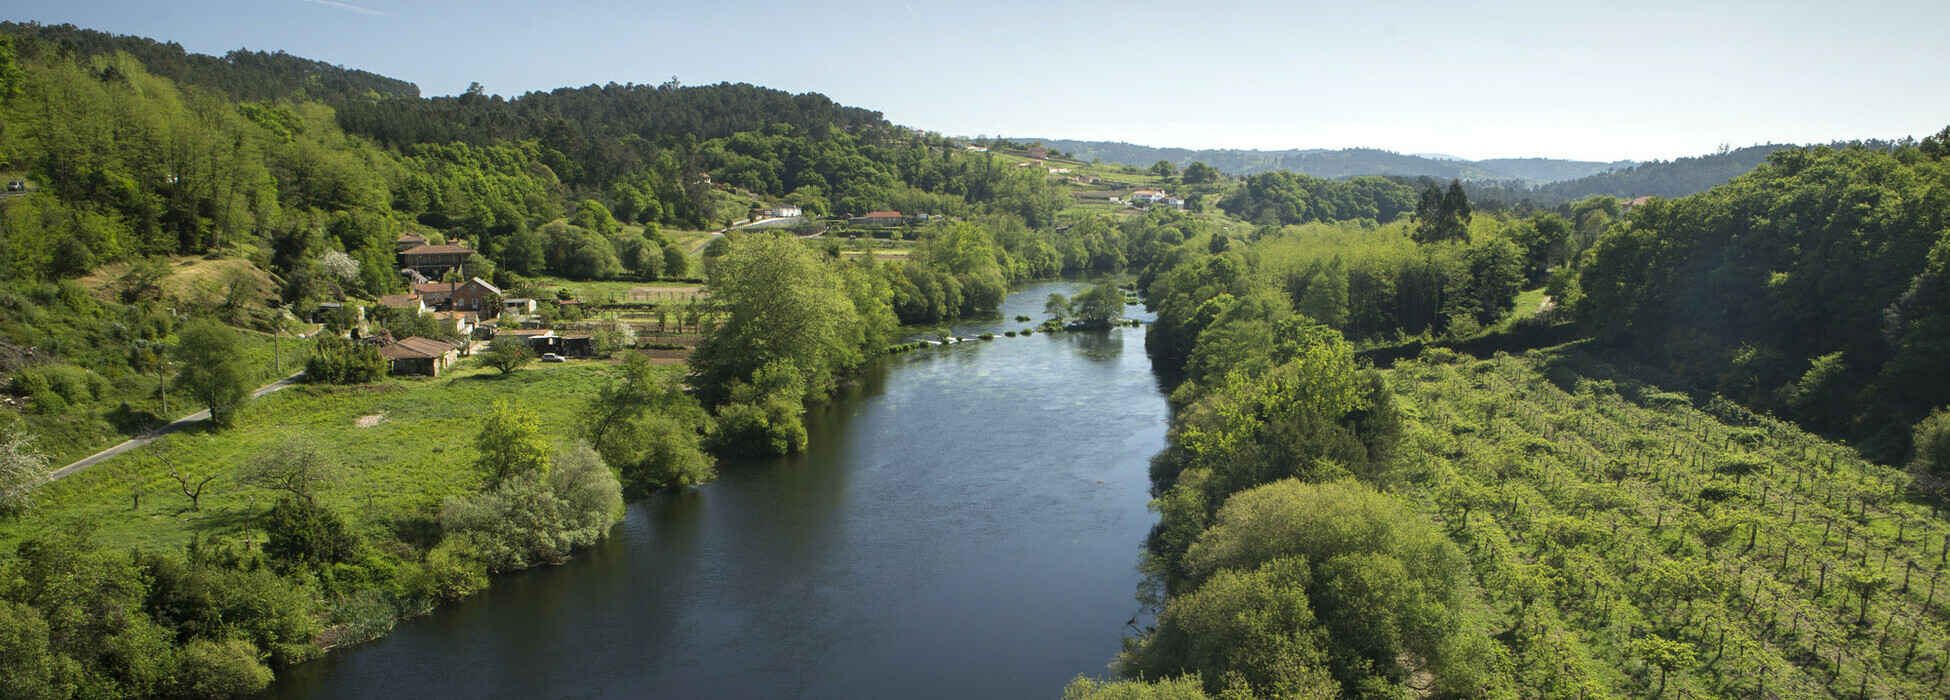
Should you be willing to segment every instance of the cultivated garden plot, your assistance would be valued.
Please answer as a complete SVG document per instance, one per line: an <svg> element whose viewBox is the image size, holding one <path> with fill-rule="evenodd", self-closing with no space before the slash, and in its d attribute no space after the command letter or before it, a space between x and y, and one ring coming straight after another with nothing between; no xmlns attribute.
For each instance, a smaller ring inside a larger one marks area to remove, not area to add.
<svg viewBox="0 0 1950 700"><path fill-rule="evenodd" d="M1390 371L1406 415L1404 491L1434 514L1469 555L1517 687L1528 697L1567 698L1619 697L1940 698L1950 660L1945 616L1950 613L1950 530L1911 490L1906 473L1861 460L1853 451L1715 399L1702 408L1686 394L1659 391L1584 355L1558 350L1475 361L1435 351Z"/></svg>

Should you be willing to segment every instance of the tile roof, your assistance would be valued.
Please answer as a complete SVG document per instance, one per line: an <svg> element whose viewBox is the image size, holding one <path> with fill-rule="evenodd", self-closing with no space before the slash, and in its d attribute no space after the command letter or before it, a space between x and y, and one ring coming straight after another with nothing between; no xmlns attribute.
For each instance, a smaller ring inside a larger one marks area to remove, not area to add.
<svg viewBox="0 0 1950 700"><path fill-rule="evenodd" d="M437 358L457 349L452 343L419 337L410 337L379 348L380 354L390 360L403 359L426 359Z"/></svg>
<svg viewBox="0 0 1950 700"><path fill-rule="evenodd" d="M461 246L444 244L442 245L422 245L404 251L402 255L448 254L461 253L474 253L472 249Z"/></svg>

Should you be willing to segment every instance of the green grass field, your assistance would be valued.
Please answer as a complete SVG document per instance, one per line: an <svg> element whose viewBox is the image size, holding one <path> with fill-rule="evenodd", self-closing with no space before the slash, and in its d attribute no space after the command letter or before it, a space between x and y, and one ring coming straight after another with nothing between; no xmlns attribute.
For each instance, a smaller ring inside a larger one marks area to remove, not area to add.
<svg viewBox="0 0 1950 700"><path fill-rule="evenodd" d="M273 492L237 484L236 475L262 448L293 435L307 435L330 447L346 464L346 480L321 498L371 541L393 540L401 517L432 516L443 499L477 490L481 478L470 468L480 416L498 400L510 400L539 413L544 434L556 439L570 439L580 406L604 380L602 361L572 361L561 364L534 364L505 378L495 371L466 367L433 379L389 379L372 385L345 387L295 387L260 398L244 409L237 427L224 431L193 430L169 436L164 457L197 480L215 473L201 497L201 511L189 511L190 501L162 461L146 449L137 449L42 489L46 505L33 517L3 531L0 546L10 550L16 541L76 520L91 524L103 542L115 547L176 548L195 536L255 537L251 522L277 499Z"/></svg>

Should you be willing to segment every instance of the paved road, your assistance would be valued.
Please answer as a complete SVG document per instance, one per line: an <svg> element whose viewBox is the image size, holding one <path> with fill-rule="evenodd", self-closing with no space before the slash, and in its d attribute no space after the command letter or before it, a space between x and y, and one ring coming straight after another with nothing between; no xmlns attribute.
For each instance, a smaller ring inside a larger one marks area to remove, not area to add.
<svg viewBox="0 0 1950 700"><path fill-rule="evenodd" d="M50 476L50 480L59 480L128 451L147 444L169 433L174 432L190 425L210 419L210 412L206 409L172 422L155 431L143 436L131 439L112 447L77 461L53 472ZM260 397L295 384L303 374L302 371L278 381L259 388L253 393L253 397Z"/></svg>

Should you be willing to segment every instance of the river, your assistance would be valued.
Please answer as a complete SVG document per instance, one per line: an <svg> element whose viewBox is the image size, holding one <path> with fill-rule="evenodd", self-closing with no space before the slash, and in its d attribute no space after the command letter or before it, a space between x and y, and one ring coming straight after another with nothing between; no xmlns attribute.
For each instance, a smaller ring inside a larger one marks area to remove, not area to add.
<svg viewBox="0 0 1950 700"><path fill-rule="evenodd" d="M1002 320L957 325L957 334L997 333L995 340L908 352L879 364L841 397L808 413L811 449L787 458L720 463L720 478L701 487L633 503L610 538L565 565L502 576L483 594L400 624L388 637L286 670L264 697L282 700L321 698L1053 698L1076 675L1104 676L1135 614L1141 545L1155 517L1146 511L1148 459L1164 447L1168 410L1143 348L1143 328L1005 338L1000 331L1031 325L1010 320L1020 313L1040 319L1045 295L1081 291L1074 283L1045 283L1020 289L1005 300Z"/></svg>

